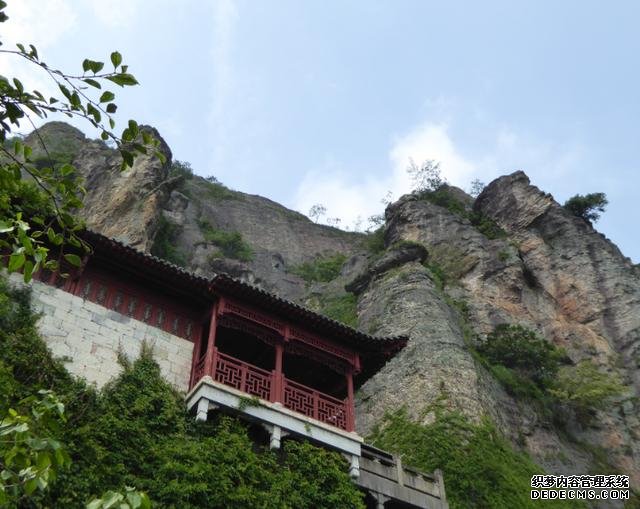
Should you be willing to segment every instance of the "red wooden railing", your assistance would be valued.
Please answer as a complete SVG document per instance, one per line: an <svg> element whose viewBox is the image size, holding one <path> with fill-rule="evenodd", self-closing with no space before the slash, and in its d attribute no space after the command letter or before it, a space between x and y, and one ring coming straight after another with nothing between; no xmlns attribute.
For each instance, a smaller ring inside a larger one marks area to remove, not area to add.
<svg viewBox="0 0 640 509"><path fill-rule="evenodd" d="M272 376L271 372L262 369L241 361L232 357L218 352L216 358L215 369L213 379L218 382L235 388L241 391L268 401L271 396L271 390Z"/></svg>
<svg viewBox="0 0 640 509"><path fill-rule="evenodd" d="M225 354L215 351L214 371L211 375L214 381L218 382L269 402L281 402L284 407L330 425L346 430L353 430L353 424L347 400L341 400L328 395L296 382L290 380L282 376L282 384L276 384L277 374L257 367ZM205 358L204 356L194 364L193 387L205 374Z"/></svg>
<svg viewBox="0 0 640 509"><path fill-rule="evenodd" d="M345 402L285 378L284 381L284 406L292 410L303 414L318 420L343 429L347 429L347 407Z"/></svg>

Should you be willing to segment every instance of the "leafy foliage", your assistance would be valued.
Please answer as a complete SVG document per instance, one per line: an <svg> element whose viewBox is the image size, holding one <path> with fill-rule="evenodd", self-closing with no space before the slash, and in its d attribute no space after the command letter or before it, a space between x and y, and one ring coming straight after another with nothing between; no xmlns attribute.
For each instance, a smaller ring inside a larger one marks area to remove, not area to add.
<svg viewBox="0 0 640 509"><path fill-rule="evenodd" d="M460 217L468 219L473 226L481 233L490 239L505 238L507 235L505 231L499 227L495 221L480 212L468 210L462 202L455 198L447 187L442 187L434 191L427 192L421 195L421 198L444 208L450 212Z"/></svg>
<svg viewBox="0 0 640 509"><path fill-rule="evenodd" d="M532 475L543 473L542 468L533 463L526 454L515 451L507 441L501 437L491 422L486 419L476 425L461 414L444 409L440 403L429 409L436 417L431 424L425 425L411 421L404 410L386 416L381 425L376 428L370 438L376 446L402 455L404 463L426 472L442 469L449 503L452 509L473 508L537 508L539 503L530 499L530 480ZM548 505L557 508L584 507L580 503L560 501Z"/></svg>
<svg viewBox="0 0 640 509"><path fill-rule="evenodd" d="M327 211L326 207L324 205L320 204L314 204L310 209L308 215L313 221L317 223L319 221L320 217L325 215Z"/></svg>
<svg viewBox="0 0 640 509"><path fill-rule="evenodd" d="M314 261L302 263L291 270L292 273L298 275L308 283L317 282L328 282L338 277L343 265L347 258L343 253L336 253L335 254L323 257L317 257Z"/></svg>
<svg viewBox="0 0 640 509"><path fill-rule="evenodd" d="M142 492L138 492L135 488L127 487L124 494L120 492L110 491L106 492L101 498L94 499L86 505L86 509L109 509L116 507L119 509L148 509L151 507L151 503L147 495Z"/></svg>
<svg viewBox="0 0 640 509"><path fill-rule="evenodd" d="M245 261L251 261L254 255L253 250L249 244L244 241L240 232L235 231L229 232L214 228L207 220L200 220L198 224L205 240L214 244L218 247L220 255L229 258Z"/></svg>
<svg viewBox="0 0 640 509"><path fill-rule="evenodd" d="M478 179L474 179L471 183L470 186L469 193L472 197L476 198L483 191L486 186L486 184Z"/></svg>
<svg viewBox="0 0 640 509"><path fill-rule="evenodd" d="M384 234L384 225L381 225L372 232L368 233L368 234L365 240L365 245L368 251L374 254L378 254L382 253L385 249Z"/></svg>
<svg viewBox="0 0 640 509"><path fill-rule="evenodd" d="M579 418L584 422L589 421L593 411L604 407L608 400L624 393L625 387L617 376L611 375L600 371L596 365L587 360L579 363L575 366L568 366L561 368L550 392L561 401L573 408Z"/></svg>
<svg viewBox="0 0 640 509"><path fill-rule="evenodd" d="M230 189L221 183L214 177L208 177L204 186L206 197L215 201L232 200L241 200L243 199L241 194Z"/></svg>
<svg viewBox="0 0 640 509"><path fill-rule="evenodd" d="M605 212L605 208L608 203L605 193L590 193L586 195L577 194L566 201L563 207L574 215L581 218L590 223L597 222L600 217L600 213Z"/></svg>
<svg viewBox="0 0 640 509"><path fill-rule="evenodd" d="M156 148L158 144L147 132L140 130L135 120L130 120L120 136L114 135L115 122L112 115L116 112L115 93L105 89L97 98L90 91L97 95L104 85L114 84L122 87L136 85L137 81L122 62L122 56L115 50L109 57L114 70L103 72L104 63L88 59L82 62L82 74L74 75L62 72L42 61L35 46L18 44L16 50L0 49L0 52L25 61L43 71L61 92L60 96L47 98L37 90L29 91L17 77L10 79L0 75L0 250L8 259L9 272L22 271L26 282L40 267L55 271L63 258L73 265L80 265L80 257L74 252L65 253L65 247L71 246L78 250L89 249L76 234L83 225L74 215L81 206L84 194L83 181L71 164L67 153L48 153L45 143L40 139L46 156L34 158L32 147L27 145L18 137L12 136L12 131L25 123L35 127L32 117L44 118L51 114L62 114L83 119L100 130L102 140L111 140L118 145L122 159L122 169L132 166L135 156L152 149L160 159L164 157ZM6 2L0 0L0 23L7 21ZM57 250L57 257L50 257L51 248ZM10 138L14 142L11 147L6 143Z"/></svg>
<svg viewBox="0 0 640 509"><path fill-rule="evenodd" d="M358 323L357 308L357 298L353 293L348 293L344 295L328 297L323 297L321 300L321 307L320 312L326 316L340 322L352 327L357 327Z"/></svg>
<svg viewBox="0 0 640 509"><path fill-rule="evenodd" d="M190 163L176 160L173 160L171 166L169 175L172 177L176 177L180 176L187 180L192 179L193 177L193 170Z"/></svg>
<svg viewBox="0 0 640 509"><path fill-rule="evenodd" d="M64 406L51 391L40 390L37 396L31 396L21 401L17 406L21 411L9 408L0 421L0 505L17 501L22 498L31 495L37 490L44 491L50 482L55 480L57 470L68 466L70 459L60 442L53 438L52 434L58 427L59 421L64 419Z"/></svg>
<svg viewBox="0 0 640 509"><path fill-rule="evenodd" d="M419 165L418 165L410 158L409 166L406 170L412 181L412 190L417 193L431 192L435 191L441 187L446 183L446 179L441 174L440 167L440 163L433 160L426 160Z"/></svg>
<svg viewBox="0 0 640 509"><path fill-rule="evenodd" d="M559 369L561 360L565 357L565 352L539 336L535 332L520 325L500 324L487 336L486 340L479 344L478 351L490 364L502 366L511 370L521 377L530 381L542 389L548 387L551 383Z"/></svg>
<svg viewBox="0 0 640 509"><path fill-rule="evenodd" d="M72 463L68 469L61 470L49 489L32 500L36 507L81 507L90 500L90 507L103 508L117 501L116 507L145 508L144 495L139 491L122 490L122 486L135 486L148 494L155 506L188 508L305 507L328 507L363 508L362 495L349 478L347 464L340 455L320 449L310 444L285 441L283 451L277 454L253 442L246 425L231 417L220 417L199 424L185 412L183 397L164 381L150 348L145 347L136 361L123 363L123 373L98 394L70 376L59 361L53 360L43 341L38 337L34 325L36 318L29 311L28 292L12 290L0 279L0 400L6 403L0 409L0 416L24 394L31 394L44 386L56 391L65 406L67 419L52 438L66 445Z"/></svg>
<svg viewBox="0 0 640 509"><path fill-rule="evenodd" d="M176 240L178 232L178 226L170 222L162 215L160 215L157 229L154 237L154 241L150 251L153 255L164 259L176 265L183 267L187 267L187 254L176 244Z"/></svg>

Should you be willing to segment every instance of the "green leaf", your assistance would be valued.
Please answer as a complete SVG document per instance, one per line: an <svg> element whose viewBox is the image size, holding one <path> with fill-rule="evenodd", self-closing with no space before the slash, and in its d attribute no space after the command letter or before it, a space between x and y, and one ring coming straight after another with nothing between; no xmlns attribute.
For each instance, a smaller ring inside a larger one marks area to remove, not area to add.
<svg viewBox="0 0 640 509"><path fill-rule="evenodd" d="M81 263L81 259L78 255L72 254L64 254L64 256L65 260L69 262L71 264L77 267L80 267L82 262Z"/></svg>
<svg viewBox="0 0 640 509"><path fill-rule="evenodd" d="M59 170L62 177L65 177L74 173L75 169L72 165L68 164L64 164Z"/></svg>
<svg viewBox="0 0 640 509"><path fill-rule="evenodd" d="M108 105L107 103L106 110L107 112L112 114L116 112L117 108L117 105L114 103L109 103ZM115 126L111 126L112 129Z"/></svg>
<svg viewBox="0 0 640 509"><path fill-rule="evenodd" d="M4 221L0 221L0 234L3 233L7 233L13 231L15 228L15 226L11 225L8 223Z"/></svg>
<svg viewBox="0 0 640 509"><path fill-rule="evenodd" d="M71 100L71 93L67 87L61 84L59 84L59 88L65 97L69 100Z"/></svg>
<svg viewBox="0 0 640 509"><path fill-rule="evenodd" d="M8 272L14 272L20 269L24 265L26 258L23 253L15 253L10 256L8 268Z"/></svg>
<svg viewBox="0 0 640 509"><path fill-rule="evenodd" d="M101 96L100 98L100 102L110 102L110 101L114 100L115 96L113 92L109 91L105 91Z"/></svg>
<svg viewBox="0 0 640 509"><path fill-rule="evenodd" d="M98 81L91 78L87 78L83 79L84 82L96 88L101 89L101 85Z"/></svg>
<svg viewBox="0 0 640 509"><path fill-rule="evenodd" d="M24 486L24 490L26 494L26 495L30 495L34 492L38 485L38 482L37 477L26 482Z"/></svg>
<svg viewBox="0 0 640 509"><path fill-rule="evenodd" d="M94 104L88 103L87 106L87 112L93 116L96 122L100 122L101 120L101 114L99 110L92 105Z"/></svg>
<svg viewBox="0 0 640 509"><path fill-rule="evenodd" d="M34 264L31 260L27 260L24 265L23 275L24 279L25 282L29 282L31 280L33 271L34 271Z"/></svg>
<svg viewBox="0 0 640 509"><path fill-rule="evenodd" d="M105 141L109 140L109 136L107 132L103 130L101 134L101 139ZM110 121L112 120L111 118Z"/></svg>
<svg viewBox="0 0 640 509"><path fill-rule="evenodd" d="M85 59L83 62L83 68L84 72L91 71L95 74L101 71L104 66L103 62L94 61L89 59Z"/></svg>
<svg viewBox="0 0 640 509"><path fill-rule="evenodd" d="M13 78L13 81L16 88L21 95L24 91L24 88L22 84L17 78Z"/></svg>
<svg viewBox="0 0 640 509"><path fill-rule="evenodd" d="M117 51L115 51L110 54L111 61L115 69L121 64L122 60L122 55Z"/></svg>
<svg viewBox="0 0 640 509"><path fill-rule="evenodd" d="M120 86L130 86L137 85L138 83L134 76L130 74L126 73L122 73L111 76L108 76L105 78Z"/></svg>
<svg viewBox="0 0 640 509"><path fill-rule="evenodd" d="M102 504L102 500L100 499L94 499L86 505L86 509L100 509L100 508Z"/></svg>

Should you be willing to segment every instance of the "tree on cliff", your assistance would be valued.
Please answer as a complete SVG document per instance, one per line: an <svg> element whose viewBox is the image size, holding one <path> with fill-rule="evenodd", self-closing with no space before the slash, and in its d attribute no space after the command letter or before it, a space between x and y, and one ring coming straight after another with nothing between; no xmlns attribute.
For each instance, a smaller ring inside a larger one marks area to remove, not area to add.
<svg viewBox="0 0 640 509"><path fill-rule="evenodd" d="M605 193L592 193L582 196L584 195L577 194L565 202L563 206L566 210L590 223L596 222L600 217L600 213L604 212L608 202Z"/></svg>
<svg viewBox="0 0 640 509"><path fill-rule="evenodd" d="M34 161L31 156L32 148L25 144L19 136L12 135L14 130L26 124L36 128L32 117L44 118L51 114L63 114L72 118L81 118L100 130L102 140L112 140L118 147L122 158L122 170L131 167L136 155L152 149L161 160L164 156L156 149L158 142L147 133L139 131L137 122L131 120L119 136L114 133L115 123L113 116L117 109L114 92L102 88L113 83L121 87L138 85L137 81L122 62L122 55L116 51L111 53L110 60L113 70L103 72L104 62L84 59L82 63L82 73L72 74L55 69L43 61L33 45L17 44L17 49L0 49L0 53L25 60L47 76L61 93L56 97L47 97L37 90L29 91L18 77L9 78L0 75L0 259L10 272L22 271L26 282L37 269L57 270L63 260L72 265L80 266L82 252L88 248L76 234L84 226L76 216L84 196L83 180L71 164L57 164L40 137L39 139L47 156L44 161ZM0 23L7 22L6 1L0 0ZM55 248L55 257L50 251Z"/></svg>

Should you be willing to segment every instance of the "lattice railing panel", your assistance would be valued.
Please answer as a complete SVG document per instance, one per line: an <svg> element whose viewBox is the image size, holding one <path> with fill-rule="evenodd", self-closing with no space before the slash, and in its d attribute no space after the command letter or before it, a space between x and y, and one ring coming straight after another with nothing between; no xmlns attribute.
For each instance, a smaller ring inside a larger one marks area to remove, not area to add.
<svg viewBox="0 0 640 509"><path fill-rule="evenodd" d="M271 393L271 376L260 373L254 370L248 370L246 375L245 392L265 400L269 401Z"/></svg>
<svg viewBox="0 0 640 509"><path fill-rule="evenodd" d="M218 354L214 376L214 380L223 384L230 386L239 390L242 390L242 363L222 354Z"/></svg>
<svg viewBox="0 0 640 509"><path fill-rule="evenodd" d="M347 406L344 402L298 383L285 379L284 386L284 406L289 409L300 413L320 421L343 429L347 429Z"/></svg>
<svg viewBox="0 0 640 509"><path fill-rule="evenodd" d="M225 385L228 385L241 391L268 401L271 393L272 376L270 372L244 362L224 354L218 353L216 363L216 367L214 375L214 380Z"/></svg>
<svg viewBox="0 0 640 509"><path fill-rule="evenodd" d="M285 380L284 397L284 403L285 407L313 418L314 416L314 396L313 391L309 390L303 386Z"/></svg>
<svg viewBox="0 0 640 509"><path fill-rule="evenodd" d="M337 403L331 401L327 398L320 396L318 400L318 420L343 429L347 429L347 420L345 404L341 402Z"/></svg>

